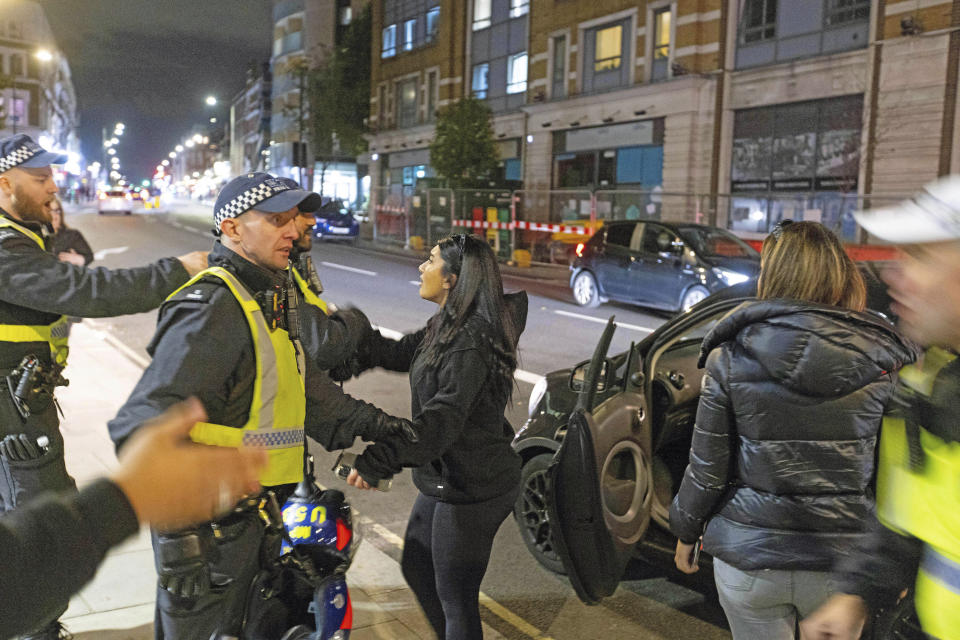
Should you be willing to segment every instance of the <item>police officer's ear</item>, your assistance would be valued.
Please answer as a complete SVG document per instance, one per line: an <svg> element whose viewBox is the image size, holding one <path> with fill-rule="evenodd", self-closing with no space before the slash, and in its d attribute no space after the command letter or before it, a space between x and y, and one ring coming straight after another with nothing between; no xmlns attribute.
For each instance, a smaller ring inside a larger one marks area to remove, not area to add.
<svg viewBox="0 0 960 640"><path fill-rule="evenodd" d="M239 224L236 218L225 218L220 224L221 238L227 238L234 242L239 242L240 235L239 234Z"/></svg>
<svg viewBox="0 0 960 640"><path fill-rule="evenodd" d="M8 197L12 195L14 190L12 181L11 181L9 176L9 172L0 173L0 193Z"/></svg>
<svg viewBox="0 0 960 640"><path fill-rule="evenodd" d="M451 290L455 286L457 279L457 275L452 273L445 277L442 285L444 289Z"/></svg>

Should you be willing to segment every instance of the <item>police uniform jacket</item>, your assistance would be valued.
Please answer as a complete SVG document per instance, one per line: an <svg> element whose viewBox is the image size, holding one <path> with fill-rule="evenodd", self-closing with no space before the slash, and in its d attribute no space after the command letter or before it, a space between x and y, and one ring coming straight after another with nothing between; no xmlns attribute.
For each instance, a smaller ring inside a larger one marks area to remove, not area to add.
<svg viewBox="0 0 960 640"><path fill-rule="evenodd" d="M177 258L165 258L149 266L127 269L83 268L61 261L43 249L33 240L14 228L3 226L0 230L0 324L25 325L48 325L62 315L85 317L106 317L143 312L157 307L174 290L188 280L188 274ZM0 342L0 375L8 375L26 355L32 354L49 363L50 350L46 343ZM40 235L40 224L18 221L0 209L1 215Z"/></svg>
<svg viewBox="0 0 960 640"><path fill-rule="evenodd" d="M157 330L146 350L153 358L125 404L107 427L118 449L136 429L174 404L191 396L199 397L205 408L209 422L242 429L248 418L256 372L254 347L244 313L230 290L217 277L202 280L178 292L160 307ZM328 318L319 310L300 304L302 334L314 347L318 366L328 367L347 358L355 349L360 336L367 328L358 325L353 316L335 315ZM259 267L217 242L209 257L210 266L221 266L233 273L252 294L284 287L287 275ZM307 397L307 424L325 409L313 398Z"/></svg>

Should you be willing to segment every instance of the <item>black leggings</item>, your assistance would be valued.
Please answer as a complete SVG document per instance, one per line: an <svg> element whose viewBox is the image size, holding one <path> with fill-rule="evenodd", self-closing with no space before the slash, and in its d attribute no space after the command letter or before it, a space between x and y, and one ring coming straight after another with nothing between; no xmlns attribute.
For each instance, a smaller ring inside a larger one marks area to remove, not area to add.
<svg viewBox="0 0 960 640"><path fill-rule="evenodd" d="M479 608L480 585L487 568L495 533L512 510L519 488L506 494L483 502L470 504L454 504L442 502L422 494L418 495L407 526L401 563L402 573L440 640L481 640L483 636Z"/></svg>

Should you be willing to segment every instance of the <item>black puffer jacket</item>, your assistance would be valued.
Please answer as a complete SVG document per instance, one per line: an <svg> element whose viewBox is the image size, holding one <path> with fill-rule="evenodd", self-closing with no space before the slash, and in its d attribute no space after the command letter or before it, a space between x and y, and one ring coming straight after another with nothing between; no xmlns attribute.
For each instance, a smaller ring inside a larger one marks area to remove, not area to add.
<svg viewBox="0 0 960 640"><path fill-rule="evenodd" d="M829 570L835 559L857 542L873 504L874 450L883 411L893 394L897 370L916 359L916 351L886 321L874 315L786 300L767 300L744 303L719 322L703 342L700 365L706 365L688 469L670 511L671 530L683 541L692 543L703 531L705 551L740 569L788 569Z"/></svg>

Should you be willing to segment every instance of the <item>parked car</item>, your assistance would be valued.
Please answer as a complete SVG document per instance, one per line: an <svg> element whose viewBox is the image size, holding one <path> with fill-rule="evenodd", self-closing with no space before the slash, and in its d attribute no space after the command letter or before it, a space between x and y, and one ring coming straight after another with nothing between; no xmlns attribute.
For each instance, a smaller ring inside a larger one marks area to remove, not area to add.
<svg viewBox="0 0 960 640"><path fill-rule="evenodd" d="M598 343L592 359L548 374L535 386L529 400L529 417L514 439L513 446L523 459L521 489L513 514L527 549L541 565L552 571L567 574L580 599L592 605L613 593L632 557L672 556L675 540L669 530L669 506L679 487L687 464L703 375L697 366L702 339L722 316L757 293L755 279L720 290L685 312L677 315L625 352L610 356L606 354L615 329L612 317ZM917 626L908 602L890 612L876 627L886 629L878 638L923 638L909 630ZM862 266L868 284L868 307L890 318L890 299L877 276L877 264ZM703 553L700 566L712 571L712 558Z"/></svg>
<svg viewBox="0 0 960 640"><path fill-rule="evenodd" d="M587 241L577 246L570 282L575 301L581 306L594 307L609 300L613 300L673 311L686 310L720 289L753 279L759 273L759 252L726 230L703 225L645 221L615 221L606 223Z"/></svg>
<svg viewBox="0 0 960 640"><path fill-rule="evenodd" d="M98 198L98 214L102 214L108 212L123 213L127 215L131 214L133 206L133 197L129 192L120 188L112 188L100 192Z"/></svg>
<svg viewBox="0 0 960 640"><path fill-rule="evenodd" d="M349 240L356 242L359 236L359 223L353 213L342 200L333 199L315 213L316 223L313 234L319 239L342 240Z"/></svg>

